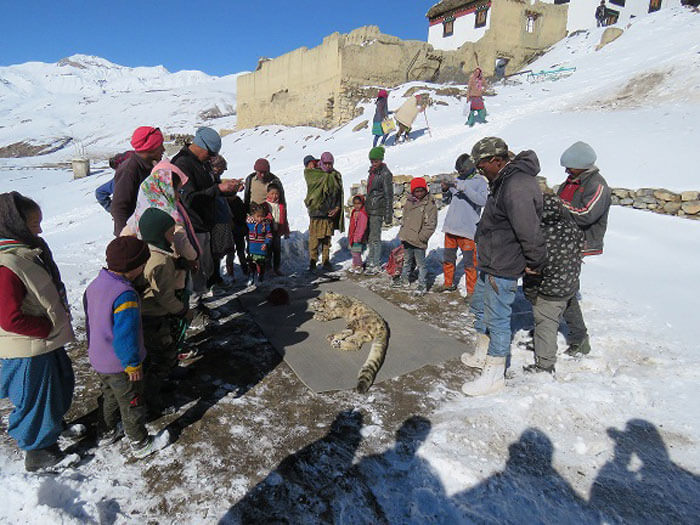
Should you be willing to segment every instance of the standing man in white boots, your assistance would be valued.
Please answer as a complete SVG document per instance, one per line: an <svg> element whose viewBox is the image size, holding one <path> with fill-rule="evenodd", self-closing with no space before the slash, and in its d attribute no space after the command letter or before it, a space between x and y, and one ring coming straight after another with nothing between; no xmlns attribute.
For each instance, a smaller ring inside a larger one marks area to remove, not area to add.
<svg viewBox="0 0 700 525"><path fill-rule="evenodd" d="M487 137L474 144L471 156L476 167L489 181L489 195L475 235L479 272L471 306L477 337L476 354L463 354L462 361L469 366L482 368L482 374L474 380L463 385L462 389L465 394L471 396L485 395L497 392L503 388L506 362L510 353L512 304L515 298L518 280L524 273L537 274L546 262L546 245L540 226L543 203L543 196L535 177L541 171L535 151L527 150L510 159L507 143L496 137Z"/></svg>

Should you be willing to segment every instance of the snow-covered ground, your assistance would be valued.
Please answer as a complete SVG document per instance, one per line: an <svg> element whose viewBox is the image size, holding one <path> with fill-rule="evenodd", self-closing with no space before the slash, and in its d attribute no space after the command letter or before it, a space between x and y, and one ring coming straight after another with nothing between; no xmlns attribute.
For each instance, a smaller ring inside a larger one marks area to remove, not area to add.
<svg viewBox="0 0 700 525"><path fill-rule="evenodd" d="M386 468L368 485L389 522L579 522L589 518L587 503L605 501L593 480L613 480L611 521L642 521L639 512L658 509L649 521L691 521L700 500L700 408L698 323L700 222L613 207L603 256L588 258L582 272L582 304L594 351L584 359L559 358L556 378L523 375L521 369L533 355L518 346L525 333L516 333L510 379L504 393L486 398L466 399L448 379L422 394L435 403L428 414L430 429L412 461L392 449L382 456ZM558 66L577 67L574 75L557 81L497 87L498 96L486 99L490 123L470 129L464 126L463 101L431 95L448 106L434 105L427 111L430 132L419 116L411 143L388 147L386 161L394 174L427 175L451 171L456 157L485 135L502 136L514 151L535 149L550 184L566 178L558 162L561 152L577 139L591 143L599 155L599 167L611 186L700 190L697 164L691 159L697 146L700 117L700 18L686 9L667 9L634 22L618 40L595 52L602 28L571 36L530 66L534 71ZM235 104L234 77L210 78L196 72L150 75L95 59L77 58L87 69L33 64L0 68L0 112L3 122L30 122L0 128L0 146L22 140L72 135L100 155L127 149L129 132L138 125L151 123L171 132L190 132L202 124L230 128L234 116L208 121L198 114L214 105ZM258 480L231 474L230 483L173 515L134 494L151 490L137 465L126 465L115 450L97 451L93 463L46 480L24 474L19 456L7 447L0 450L1 481L9 489L0 520L31 523L141 520L215 522ZM101 264L105 246L111 237L111 219L94 201L92 190L112 175L109 169L75 182L68 171L41 166L68 160L73 152L64 150L42 157L0 160L0 191L17 190L35 198L44 208L44 231L64 275L77 323L81 318L80 297ZM352 133L353 126L372 116L373 104L366 104L364 115L336 130L271 125L224 136L222 153L230 163L226 176L241 178L249 173L256 158L266 156L285 186L294 235L285 249L303 255L303 233L307 228L301 160L306 155L332 151L347 188L366 177L371 139L368 130ZM375 434L390 438L395 428L384 428L380 414L387 397L380 391L368 401L340 394L321 398L327 403L337 402L337 412L347 408L348 399L367 414L362 436L369 440ZM341 493L331 519L347 523L364 521L351 508L367 505L352 489L342 490L341 471L334 477ZM430 269L440 282L441 234L430 241ZM176 444L143 464L156 468L176 459L182 451ZM355 455L355 470L377 473L376 459ZM415 82L391 91L389 108L397 108ZM523 455L546 470L526 469L529 476L516 476ZM263 394L253 389L230 405L259 403ZM191 475L206 479L195 458L182 483L192 487ZM247 425L221 409L217 413L226 425ZM288 260L287 271L301 269L304 257ZM447 363L445 376L459 372L460 363ZM180 487L170 487L165 500L178 499ZM107 78L112 87L101 93L98 80ZM207 435L202 433L201 454L207 456ZM260 445L275 439L261 430ZM69 79L57 80L60 70L72 71ZM396 229L384 233L385 241L394 241ZM76 107L89 112L89 118L77 116ZM274 487L276 473L266 480ZM338 235L333 249L341 250Z"/></svg>

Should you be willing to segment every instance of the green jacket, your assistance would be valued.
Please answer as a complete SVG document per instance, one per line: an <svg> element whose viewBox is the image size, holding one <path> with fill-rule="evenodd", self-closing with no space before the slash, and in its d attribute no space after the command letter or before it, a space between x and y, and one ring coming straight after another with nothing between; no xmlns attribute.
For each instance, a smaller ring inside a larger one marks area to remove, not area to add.
<svg viewBox="0 0 700 525"><path fill-rule="evenodd" d="M328 217L328 212L337 207L339 210L335 217L334 229L344 232L344 213L343 209L344 195L341 174L335 170L329 173L325 172L320 169L304 169L304 175L307 186L307 195L304 201L311 218L321 218Z"/></svg>

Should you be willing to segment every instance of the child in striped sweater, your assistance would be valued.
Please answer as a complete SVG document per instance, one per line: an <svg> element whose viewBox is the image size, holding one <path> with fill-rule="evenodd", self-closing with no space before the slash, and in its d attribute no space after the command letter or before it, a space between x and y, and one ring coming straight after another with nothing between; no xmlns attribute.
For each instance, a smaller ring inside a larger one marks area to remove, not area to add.
<svg viewBox="0 0 700 525"><path fill-rule="evenodd" d="M249 268L248 286L254 286L257 275L258 283L263 281L268 254L273 235L271 222L267 215L267 208L263 205L255 203L251 203L250 208L250 213L247 218L248 234L248 255L247 260Z"/></svg>

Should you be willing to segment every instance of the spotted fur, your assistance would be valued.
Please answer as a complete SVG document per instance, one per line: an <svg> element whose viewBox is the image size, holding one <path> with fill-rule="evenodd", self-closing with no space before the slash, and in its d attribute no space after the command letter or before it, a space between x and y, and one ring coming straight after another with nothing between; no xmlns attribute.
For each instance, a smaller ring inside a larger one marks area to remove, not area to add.
<svg viewBox="0 0 700 525"><path fill-rule="evenodd" d="M345 329L335 334L331 334L327 338L332 348L347 351L355 351L360 349L365 342L372 342L368 357L358 373L358 381L356 390L361 393L366 393L374 381L376 375L383 363L388 345L388 327L384 319L374 310L355 298L331 292L326 292L317 299L311 302L310 306L314 313L313 318L320 321L327 321L340 318L347 319L347 325Z"/></svg>

